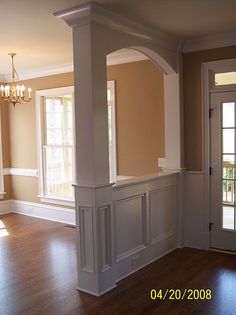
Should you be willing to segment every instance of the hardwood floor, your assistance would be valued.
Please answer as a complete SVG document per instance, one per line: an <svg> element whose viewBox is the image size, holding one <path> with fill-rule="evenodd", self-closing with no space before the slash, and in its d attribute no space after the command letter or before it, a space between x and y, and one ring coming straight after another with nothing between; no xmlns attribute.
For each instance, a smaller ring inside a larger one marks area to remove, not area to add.
<svg viewBox="0 0 236 315"><path fill-rule="evenodd" d="M117 288L103 296L98 298L76 291L77 282L76 265L75 229L69 227L64 224L42 220L14 214L0 216L0 315L102 315L132 315L157 314L164 315L172 314L176 315L180 314L223 315L236 314L236 256L212 252L203 251L186 248L176 250L129 277L119 282ZM186 289L212 289L212 300L168 300L150 300L150 289L158 289L180 289L182 293Z"/></svg>

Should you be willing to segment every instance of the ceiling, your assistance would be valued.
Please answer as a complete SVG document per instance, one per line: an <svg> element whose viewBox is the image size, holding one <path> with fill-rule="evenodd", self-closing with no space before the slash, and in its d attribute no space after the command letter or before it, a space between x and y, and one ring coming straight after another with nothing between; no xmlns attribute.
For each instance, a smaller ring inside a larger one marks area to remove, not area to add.
<svg viewBox="0 0 236 315"><path fill-rule="evenodd" d="M0 22L0 36L1 40L0 61L0 74L5 75L10 73L10 58L6 55L10 52L17 52L15 63L20 76L35 72L35 76L40 76L40 73L45 73L57 67L69 69L72 63L72 33L70 28L62 21L53 16L54 12L62 10L87 2L87 0L0 0L1 17ZM97 2L110 9L128 18L151 27L160 29L176 37L187 40L204 36L215 35L223 33L231 32L236 30L236 21L235 17L236 7L236 0L138 0L97 0Z"/></svg>

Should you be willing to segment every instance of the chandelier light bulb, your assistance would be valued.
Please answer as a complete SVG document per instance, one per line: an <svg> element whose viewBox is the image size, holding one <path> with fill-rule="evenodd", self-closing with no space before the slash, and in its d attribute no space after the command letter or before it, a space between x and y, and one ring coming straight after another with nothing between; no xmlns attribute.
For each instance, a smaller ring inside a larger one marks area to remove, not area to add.
<svg viewBox="0 0 236 315"><path fill-rule="evenodd" d="M29 88L27 89L27 93L25 93L26 89L24 85L15 84L15 81L18 81L18 75L15 68L14 63L14 58L16 54L14 53L8 53L11 57L12 61L12 82L9 84L5 85L1 85L1 99L7 101L15 106L17 103L21 103L21 101L28 102L32 99L31 94L32 90Z"/></svg>

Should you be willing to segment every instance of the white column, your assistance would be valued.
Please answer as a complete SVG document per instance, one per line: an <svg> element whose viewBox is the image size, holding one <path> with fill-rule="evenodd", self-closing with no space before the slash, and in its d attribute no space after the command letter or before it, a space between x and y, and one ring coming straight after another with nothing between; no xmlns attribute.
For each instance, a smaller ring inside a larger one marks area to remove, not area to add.
<svg viewBox="0 0 236 315"><path fill-rule="evenodd" d="M99 35L96 27L90 19L80 25L80 19L76 20L74 14L72 14L72 23L69 18L70 12L66 16L66 20L69 25L73 27L73 38L74 58L75 112L76 146L76 157L77 183L75 186L75 195L77 226L78 276L78 289L85 292L98 296L115 287L115 275L113 253L113 239L112 186L109 182L109 165L107 101L106 97L107 89L106 66L106 55L99 45Z"/></svg>
<svg viewBox="0 0 236 315"><path fill-rule="evenodd" d="M177 170L181 169L181 149L180 144L181 146L180 117L180 99L179 78L179 74L175 73L171 74L164 75L164 90L165 112L165 147L166 165L166 169L173 169Z"/></svg>

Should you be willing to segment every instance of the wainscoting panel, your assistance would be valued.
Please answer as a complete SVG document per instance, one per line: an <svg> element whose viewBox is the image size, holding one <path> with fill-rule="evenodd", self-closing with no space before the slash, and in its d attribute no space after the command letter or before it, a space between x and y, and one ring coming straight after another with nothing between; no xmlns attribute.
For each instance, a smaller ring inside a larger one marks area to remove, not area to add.
<svg viewBox="0 0 236 315"><path fill-rule="evenodd" d="M113 192L114 222L115 227L114 234L116 271L117 281L121 279L141 268L169 252L178 247L178 230L182 228L178 226L179 204L179 199L177 199L177 186L180 182L180 178L179 174L175 174L156 178L151 177L149 181L145 176L144 182L135 182L131 181L114 187Z"/></svg>
<svg viewBox="0 0 236 315"><path fill-rule="evenodd" d="M162 188L155 190L149 192L150 217L150 235L151 245L155 244L158 241L164 238L173 234L174 232L175 215L174 211L174 207L176 203L176 195L174 186L167 186L169 187Z"/></svg>
<svg viewBox="0 0 236 315"><path fill-rule="evenodd" d="M100 258L100 271L103 272L111 268L112 262L112 257L111 236L111 209L110 205L106 205L108 206L100 207L98 209L99 238Z"/></svg>
<svg viewBox="0 0 236 315"><path fill-rule="evenodd" d="M79 206L79 210L78 208L79 213L80 227L79 232L80 236L81 256L81 268L82 270L90 273L94 273L94 245L93 238L94 240L93 233L93 220L92 207L87 207Z"/></svg>
<svg viewBox="0 0 236 315"><path fill-rule="evenodd" d="M197 248L202 249L209 249L209 234L210 208L208 202L209 199L206 175L201 173L187 172L185 173L184 196L184 234L185 246Z"/></svg>
<svg viewBox="0 0 236 315"><path fill-rule="evenodd" d="M146 197L144 193L140 195L134 196L114 202L115 224L115 256L117 262L143 249L146 245L146 207L145 203Z"/></svg>

